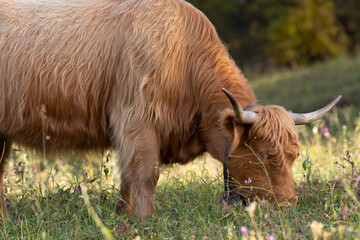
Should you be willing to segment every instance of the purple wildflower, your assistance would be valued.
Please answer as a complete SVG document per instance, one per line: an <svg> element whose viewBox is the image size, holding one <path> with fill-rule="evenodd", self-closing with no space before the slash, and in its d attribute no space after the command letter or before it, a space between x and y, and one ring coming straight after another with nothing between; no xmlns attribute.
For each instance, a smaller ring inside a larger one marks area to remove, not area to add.
<svg viewBox="0 0 360 240"><path fill-rule="evenodd" d="M227 174L229 174L229 169L226 169Z"/></svg>
<svg viewBox="0 0 360 240"><path fill-rule="evenodd" d="M241 226L240 230L243 235L247 235L248 233L248 231L246 227L245 226Z"/></svg>
<svg viewBox="0 0 360 240"><path fill-rule="evenodd" d="M326 127L322 129L322 134L324 135L328 133L329 133L329 129Z"/></svg>

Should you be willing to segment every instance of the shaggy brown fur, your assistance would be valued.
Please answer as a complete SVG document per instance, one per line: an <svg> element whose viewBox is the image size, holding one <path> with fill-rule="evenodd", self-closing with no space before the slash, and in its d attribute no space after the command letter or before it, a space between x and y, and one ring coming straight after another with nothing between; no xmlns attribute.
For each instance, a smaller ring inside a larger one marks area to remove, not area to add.
<svg viewBox="0 0 360 240"><path fill-rule="evenodd" d="M153 193L159 174L155 167L157 163L187 163L206 151L222 162L226 141L234 141L229 168L232 176L240 182L249 177L253 179L253 185L269 188L265 173L256 165L247 164L248 159L256 163L253 157L234 157L238 155L249 153L249 149L243 144L256 136L253 147L257 154L260 150L269 155L267 166L276 195L285 201L296 196L290 168L296 157L298 150L294 124L286 112L277 107L261 107L259 111L259 122L251 126L240 126L234 121L230 103L220 88L225 88L232 92L243 107L257 102L247 81L230 57L227 50L221 42L213 26L203 14L186 2L179 0L0 0L0 136L6 144L6 153L0 165L0 187L2 188L2 177L5 161L12 141L36 149L42 149L43 130L50 138L45 147L48 152L63 151L74 149L87 150L115 147L119 154L119 164L122 169L121 182L121 196L124 201L118 204L119 210L135 211L136 215L142 218L150 215L153 211ZM1 212L8 218L2 190L0 205ZM242 193L250 197L249 189Z"/></svg>

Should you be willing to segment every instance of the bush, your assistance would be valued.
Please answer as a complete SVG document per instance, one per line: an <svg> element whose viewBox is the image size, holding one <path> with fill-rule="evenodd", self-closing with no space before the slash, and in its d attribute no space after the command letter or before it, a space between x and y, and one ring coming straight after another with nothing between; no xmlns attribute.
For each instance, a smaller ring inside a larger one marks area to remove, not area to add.
<svg viewBox="0 0 360 240"><path fill-rule="evenodd" d="M335 15L335 6L333 1L317 0L304 0L298 2L297 6L289 8L287 14L278 18L271 23L268 29L269 43L266 48L267 52L276 63L281 64L308 64L315 61L322 60L328 57L338 56L345 49L347 42L347 37L343 29L337 21Z"/></svg>

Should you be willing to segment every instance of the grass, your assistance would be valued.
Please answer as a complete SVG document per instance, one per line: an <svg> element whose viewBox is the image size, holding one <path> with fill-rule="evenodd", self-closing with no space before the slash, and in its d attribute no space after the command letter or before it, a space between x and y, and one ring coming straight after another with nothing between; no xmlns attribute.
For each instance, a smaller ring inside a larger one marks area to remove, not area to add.
<svg viewBox="0 0 360 240"><path fill-rule="evenodd" d="M340 103L342 106L347 105L351 105L360 106L360 99L359 95L360 89L360 53L357 57L353 58L344 57L336 59L323 63L319 63L309 67L300 67L294 70L288 70L253 78L251 73L248 77L261 104L276 104L284 106L285 108L300 112L305 111L314 110L327 104L341 94L343 97Z"/></svg>
<svg viewBox="0 0 360 240"><path fill-rule="evenodd" d="M175 239L268 239L271 235L278 239L360 239L359 181L360 139L360 115L357 107L344 107L331 112L326 118L310 125L297 127L301 143L301 153L293 168L299 200L296 206L283 209L279 209L261 201L252 209L247 209L241 205L229 206L218 204L223 192L222 167L217 161L206 156L187 165L164 168L156 190L155 213L151 218L141 221L126 215L117 215L114 210L119 194L119 170L116 166L116 156L113 152L97 156L89 155L81 159L71 156L43 161L39 156L18 147L13 151L6 175L6 195L12 222L0 221L0 239ZM331 75L333 66L355 64L345 62L354 60L339 59L335 62L295 71L292 77L290 71L269 77L286 89L285 80L300 79L298 75L319 76L311 71L324 71ZM255 85L256 92L261 87L268 91L263 77ZM289 100L285 103L291 108L301 109L301 105L297 105ZM348 77L344 72L344 79L358 79L351 70ZM310 99L302 95L306 106L310 106Z"/></svg>

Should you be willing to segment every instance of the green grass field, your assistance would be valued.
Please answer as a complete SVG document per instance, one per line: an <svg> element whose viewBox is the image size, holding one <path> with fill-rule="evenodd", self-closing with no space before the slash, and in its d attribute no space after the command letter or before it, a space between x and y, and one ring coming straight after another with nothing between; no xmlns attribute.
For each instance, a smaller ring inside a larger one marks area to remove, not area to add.
<svg viewBox="0 0 360 240"><path fill-rule="evenodd" d="M116 167L116 155L111 152L98 156L91 155L80 158L72 155L44 161L41 157L19 147L15 147L6 174L6 196L12 222L0 220L0 239L204 239L360 239L360 183L360 121L359 106L360 97L355 95L360 92L360 58L352 59L343 58L307 68L264 76L251 81L261 103L281 103L291 110L310 110L324 104L340 92L344 97L344 107L331 112L327 117L310 125L297 127L301 143L301 154L294 166L294 174L299 200L296 206L280 209L262 201L252 208L246 208L241 205L227 206L218 203L223 192L222 165L207 155L185 166L175 166L161 169L162 173L156 192L155 213L151 218L141 221L126 215L117 215L114 210L118 198L120 169ZM359 105L345 107L347 103L354 103Z"/></svg>
<svg viewBox="0 0 360 240"><path fill-rule="evenodd" d="M288 109L299 112L312 110L325 105L331 100L341 94L343 97L340 103L342 106L353 105L360 106L360 56L350 59L346 57L332 60L324 63L320 63L307 67L301 67L295 70L287 70L253 78L249 77L250 82L261 104L276 104L281 105Z"/></svg>

